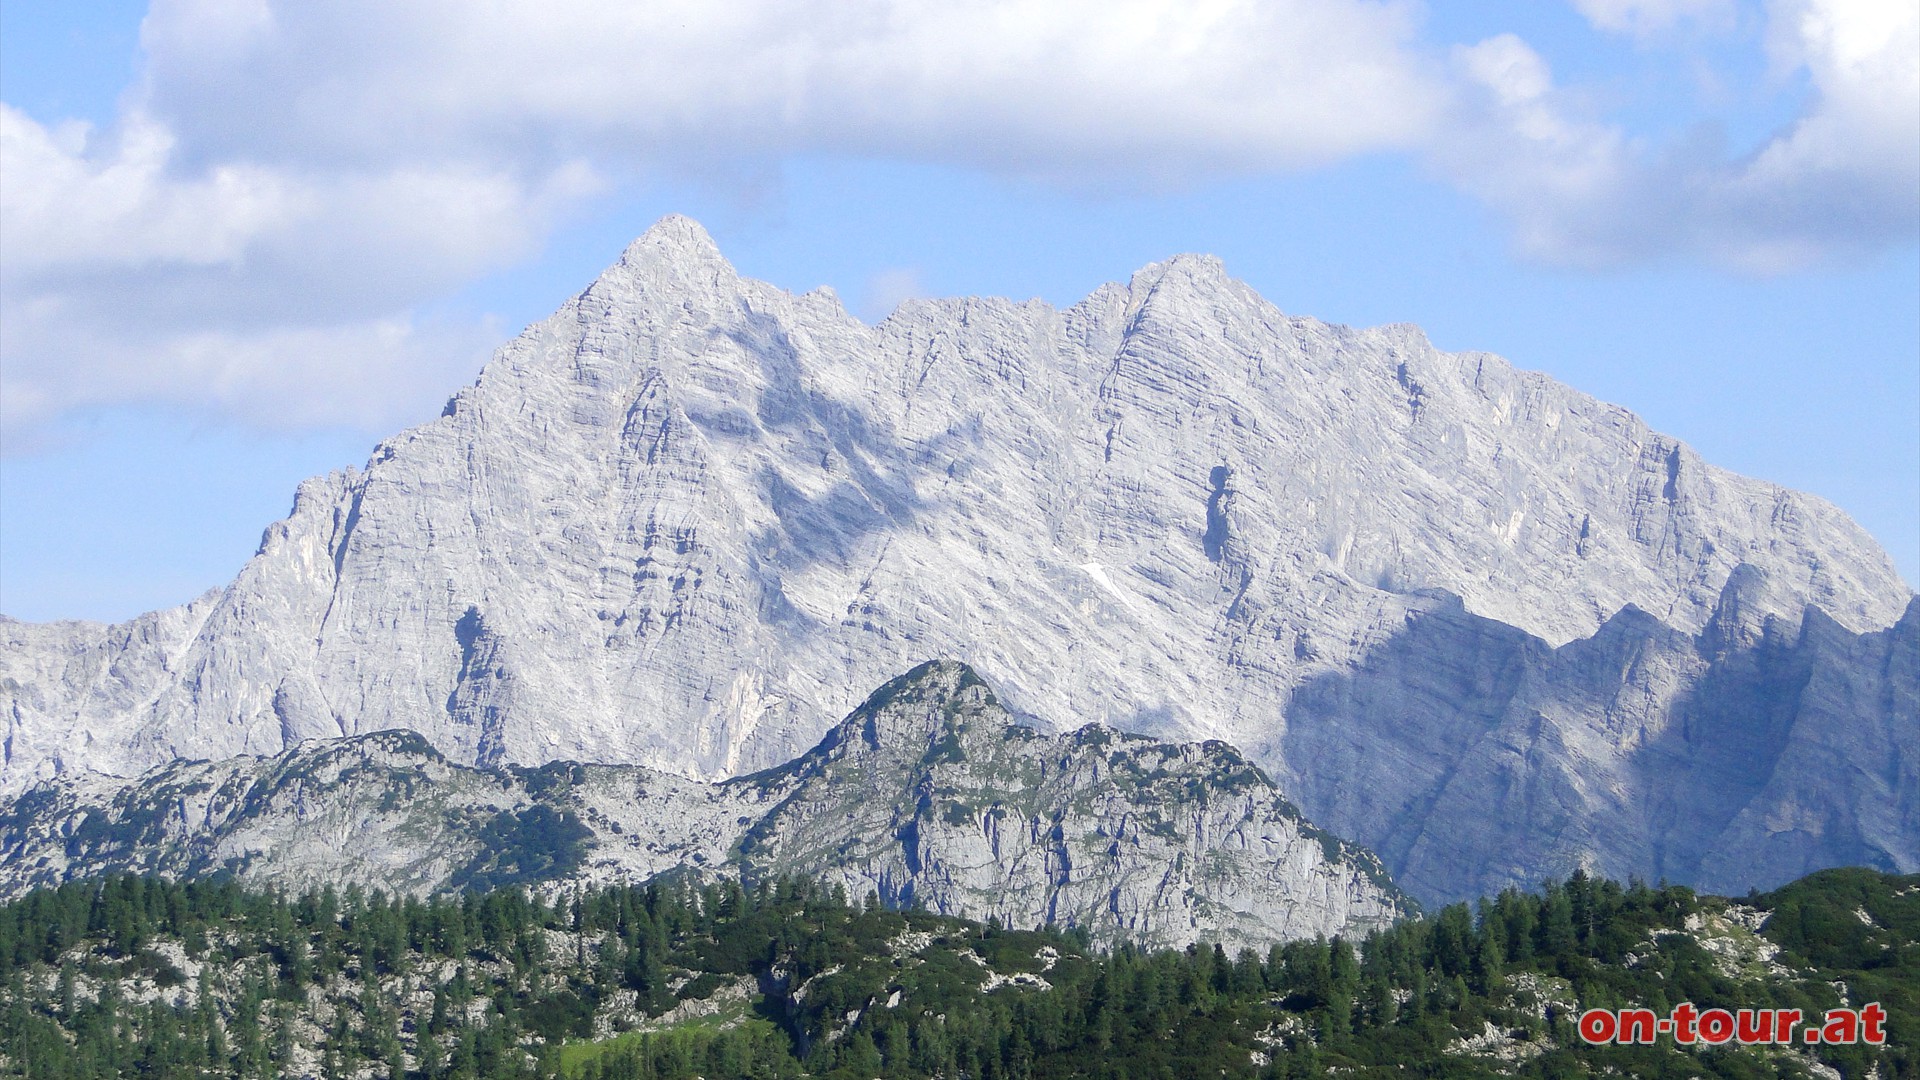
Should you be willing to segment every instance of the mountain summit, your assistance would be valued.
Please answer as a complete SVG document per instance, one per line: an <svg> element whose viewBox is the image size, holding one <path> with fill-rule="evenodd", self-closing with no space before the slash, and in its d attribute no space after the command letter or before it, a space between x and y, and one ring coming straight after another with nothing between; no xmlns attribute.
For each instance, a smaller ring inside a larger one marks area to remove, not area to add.
<svg viewBox="0 0 1920 1080"><path fill-rule="evenodd" d="M780 768L707 785L640 767L555 762L538 768L483 771L451 764L416 734L397 730L302 743L273 757L177 763L128 782L77 774L37 785L0 814L0 899L68 881L130 871L185 878L223 874L293 889L346 884L414 895L518 884L636 883L668 877L738 877L750 884L797 878L840 885L851 898L874 893L889 907L1084 929L1102 941L1156 947L1220 941L1234 949L1383 928L1412 909L1373 856L1304 822L1261 772L1222 743L1172 744L1092 725L1055 737L1015 723L987 685L966 665L935 661L889 681L806 755Z"/></svg>
<svg viewBox="0 0 1920 1080"><path fill-rule="evenodd" d="M1371 846L1417 895L1441 899L1585 866L1619 876L1711 877L1723 889L1772 884L1835 861L1920 866L1915 776L1855 757L1889 747L1920 761L1909 591L1874 541L1827 502L1718 469L1631 415L1487 354L1439 352L1412 326L1356 330L1283 314L1208 258L1177 256L1066 309L988 298L910 302L875 328L853 319L825 289L799 296L738 275L695 222L668 217L582 293L504 347L437 420L380 443L365 467L308 481L233 584L192 604L117 625L0 623L6 791L63 770L132 774L175 758L276 752L300 740L407 726L460 764L625 761L710 779L769 767L808 747L871 687L935 654L969 662L1022 714L1243 746L1317 822Z"/></svg>

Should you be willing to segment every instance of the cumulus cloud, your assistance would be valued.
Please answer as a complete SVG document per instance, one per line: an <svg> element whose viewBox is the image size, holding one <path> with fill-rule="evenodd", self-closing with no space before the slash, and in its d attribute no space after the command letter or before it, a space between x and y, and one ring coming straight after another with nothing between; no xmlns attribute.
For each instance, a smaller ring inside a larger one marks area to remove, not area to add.
<svg viewBox="0 0 1920 1080"><path fill-rule="evenodd" d="M915 156L1056 176L1085 170L1202 175L1213 169L1291 167L1412 143L1428 126L1437 92L1414 51L1418 11L1407 3L1370 0L1105 0L916 2L912 0L764 0L472 5L436 0L267 5L263 0L157 0L144 29L150 107L205 153L294 161L491 151L521 162L590 153L650 161L705 160L809 150Z"/></svg>
<svg viewBox="0 0 1920 1080"><path fill-rule="evenodd" d="M1770 8L1770 44L1779 70L1803 72L1810 91L1803 113L1756 149L1739 153L1708 129L1670 145L1651 143L1585 114L1578 98L1556 85L1545 61L1525 43L1507 34L1455 51L1455 65L1467 90L1450 139L1431 158L1455 181L1511 215L1521 249L1543 260L1594 266L1673 256L1696 257L1762 274L1795 269L1831 257L1911 242L1920 227L1920 7L1841 0L1784 0Z"/></svg>
<svg viewBox="0 0 1920 1080"><path fill-rule="evenodd" d="M147 115L133 112L109 135L72 123L50 128L14 108L0 107L0 306L0 415L10 448L32 444L35 428L67 408L142 400L207 405L264 427L342 423L383 425L410 418L478 362L481 327L422 323L408 313L414 304L533 250L560 209L598 188L598 176L579 162L561 164L533 182L471 162L397 163L381 171L303 169L239 160L183 169L177 136Z"/></svg>
<svg viewBox="0 0 1920 1080"><path fill-rule="evenodd" d="M73 408L162 403L221 415L267 428L349 427L382 432L422 419L476 368L503 328L485 323L447 324L400 316L317 326L281 326L242 331L191 329L151 335L130 334L68 318L10 318L3 333L9 358L5 392L0 398L0 429L7 451L33 450L42 444L46 421Z"/></svg>
<svg viewBox="0 0 1920 1080"><path fill-rule="evenodd" d="M4 162L7 182L0 190L0 219L8 248L0 273L33 279L107 262L132 266L162 262L202 266L230 263L242 255L252 236L281 224L295 197L272 171L249 166L220 166L185 182L164 176L175 140L169 131L139 115L128 118L112 151L88 156L91 127L74 121L49 130L18 110L0 103L0 162Z"/></svg>
<svg viewBox="0 0 1920 1080"><path fill-rule="evenodd" d="M1313 167L1368 154L1409 154L1508 214L1521 249L1543 260L1593 264L1681 255L1769 271L1912 234L1920 160L1920 38L1914 5L1840 0L1777 0L1767 11L1774 65L1810 86L1806 111L1760 148L1723 147L1704 137L1651 145L1591 111L1526 42L1509 34L1451 51L1421 39L1421 7L1410 0L957 0L768 0L466 5L447 0L155 0L143 26L141 75L111 131L0 110L1 409L14 431L76 406L143 397L214 403L262 423L384 422L417 399L401 368L435 372L472 363L478 330L419 321L418 306L533 251L555 224L602 193L662 172L754 171L798 153L939 162L1093 189L1149 190L1221 176ZM1732 0L1574 0L1598 29L1644 37L1732 20Z"/></svg>
<svg viewBox="0 0 1920 1080"><path fill-rule="evenodd" d="M293 4L256 0L155 0L142 27L143 70L114 131L43 123L10 107L0 117L0 301L7 308L0 406L13 433L75 406L143 396L214 403L257 423L309 423L361 417L378 424L415 401L387 373L449 348L470 364L469 331L423 330L409 311L533 250L555 222L605 187L662 171L758 168L798 151L950 162L1092 186L1154 186L1230 171L1296 168L1417 142L1439 94L1413 49L1415 9L1371 0L1073 0L1064 3L793 0L472 5L433 0Z"/></svg>

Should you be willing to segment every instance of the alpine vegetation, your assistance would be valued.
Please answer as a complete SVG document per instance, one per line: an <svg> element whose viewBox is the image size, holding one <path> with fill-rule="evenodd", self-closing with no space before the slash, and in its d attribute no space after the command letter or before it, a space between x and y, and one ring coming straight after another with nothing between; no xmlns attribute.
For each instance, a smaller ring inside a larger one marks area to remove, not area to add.
<svg viewBox="0 0 1920 1080"><path fill-rule="evenodd" d="M900 909L800 881L574 888L550 900L517 888L423 901L330 886L287 895L226 882L181 884L122 876L33 892L0 906L0 1073L29 1076L272 1077L626 1080L860 1078L1004 1080L1218 1078L1240 1080L1368 1076L1907 1077L1920 1068L1920 879L1849 870L1825 872L1773 893L1736 900L1576 876L1533 895L1513 891L1356 937L1313 938L1260 950L1092 948L1084 935L1017 929ZM1883 1022L1846 1040L1755 1045L1695 1038L1589 1045L1575 1023L1587 1008L1685 1008L1765 1008L1819 1019L1831 1008L1856 1009Z"/></svg>

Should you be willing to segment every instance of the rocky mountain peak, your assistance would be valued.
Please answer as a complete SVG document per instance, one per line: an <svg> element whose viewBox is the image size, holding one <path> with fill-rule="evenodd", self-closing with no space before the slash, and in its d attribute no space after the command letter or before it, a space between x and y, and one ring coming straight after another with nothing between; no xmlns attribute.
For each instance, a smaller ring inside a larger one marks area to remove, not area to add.
<svg viewBox="0 0 1920 1080"><path fill-rule="evenodd" d="M1146 294L1165 286L1183 288L1198 293L1229 290L1240 283L1229 274L1223 260L1213 255L1193 253L1181 253L1143 267L1130 275L1128 289L1135 294Z"/></svg>
<svg viewBox="0 0 1920 1080"><path fill-rule="evenodd" d="M1571 822L1553 852L1516 854L1492 871L1502 881L1536 882L1650 815L1596 870L1636 874L1686 817L1639 778L1690 701L1740 679L1708 680L1724 651L1753 673L1754 629L1818 606L1859 648L1823 654L1868 728L1913 712L1906 684L1868 667L1912 596L1874 540L1826 502L1718 469L1628 413L1488 355L1443 353L1410 327L1354 330L1284 314L1207 257L1175 256L1060 313L1042 303L963 299L913 304L869 329L823 293L799 297L737 275L694 222L666 218L586 291L506 345L438 420L384 441L366 466L303 485L294 514L269 528L259 553L218 596L115 626L0 624L1 792L72 769L131 775L177 758L276 753L301 739L412 727L455 763L491 766L569 760L645 765L707 780L771 769L813 746L874 686L933 655L978 672L1010 713L1192 742L1218 738L1240 746L1314 818L1374 845L1440 896L1486 851L1519 852L1530 814ZM868 719L937 743L948 705L990 712L961 686L963 668L936 665ZM1814 790L1853 800L1839 772L1767 794L1748 779L1828 767L1829 756L1771 763L1777 738L1750 758L1713 758L1756 821ZM1696 639L1718 618L1726 647L1701 652ZM1643 638L1660 662L1613 662ZM1845 851L1848 823L1804 858ZM1511 832L1488 834L1486 806L1503 806ZM1475 753L1512 766L1466 769Z"/></svg>
<svg viewBox="0 0 1920 1080"><path fill-rule="evenodd" d="M1011 724L989 689L965 664L934 662L888 683L806 757L784 768L711 785L633 767L554 762L536 768L476 769L450 764L414 732L390 731L302 743L274 757L174 763L130 782L68 777L39 786L0 812L0 895L120 869L189 878L218 873L295 887L325 882L419 894L510 884L648 880L659 875L739 875L751 881L795 875L843 883L856 898L874 890L889 903L995 915L1010 925L1080 925L1102 939L1169 945L1218 940L1234 947L1336 933L1360 934L1411 910L1372 854L1307 824L1255 769L1219 770L1220 749L1170 745L1093 729L1053 739Z"/></svg>
<svg viewBox="0 0 1920 1080"><path fill-rule="evenodd" d="M832 741L841 747L862 744L870 749L915 747L938 739L965 719L984 718L1003 726L1012 720L983 679L967 664L949 660L935 660L924 663L881 686L838 727L841 737Z"/></svg>
<svg viewBox="0 0 1920 1080"><path fill-rule="evenodd" d="M710 325L737 301L743 289L758 284L744 281L703 226L692 218L668 214L626 247L618 261L602 273L576 300L579 328L593 336L597 323L614 332L636 318L661 329L685 322Z"/></svg>
<svg viewBox="0 0 1920 1080"><path fill-rule="evenodd" d="M1118 925L1134 940L1176 942L1215 935L1248 942L1273 925L1291 937L1332 911L1352 933L1413 907L1371 852L1341 841L1306 822L1266 776L1221 742L1175 744L1091 725L1056 736L1016 722L979 675L965 663L933 660L891 681L874 693L812 752L789 767L728 784L782 793L778 806L747 830L736 849L750 879L792 874L843 881L852 896L872 887L890 905L924 904L939 912L997 916L1013 925L1027 925L1042 911L1049 922L1096 927ZM993 868L1019 867L1011 876Z"/></svg>
<svg viewBox="0 0 1920 1080"><path fill-rule="evenodd" d="M660 219L626 247L618 265L630 267L640 267L668 263L684 266L724 266L731 271L731 266L708 231L697 221L684 215L668 214Z"/></svg>

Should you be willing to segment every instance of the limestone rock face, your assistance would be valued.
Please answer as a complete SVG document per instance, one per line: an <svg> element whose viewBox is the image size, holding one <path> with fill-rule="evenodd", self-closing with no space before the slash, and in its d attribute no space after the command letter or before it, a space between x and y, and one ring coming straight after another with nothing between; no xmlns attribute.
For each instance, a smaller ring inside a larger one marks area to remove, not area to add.
<svg viewBox="0 0 1920 1080"><path fill-rule="evenodd" d="M586 866L553 854L587 832L603 839L597 861L608 877L641 881L671 870L721 865L740 816L766 810L752 791L727 791L638 767L590 767L562 762L522 772L480 770L451 763L414 732L392 730L345 738L307 740L273 757L177 762L131 780L73 773L31 788L0 814L0 894L15 895L28 889L106 873L147 873L185 879L227 871L250 881L302 890L333 884L424 894L472 884L531 883L585 873Z"/></svg>
<svg viewBox="0 0 1920 1080"><path fill-rule="evenodd" d="M1046 922L1099 928L1147 945L1180 945L1200 938L1250 944L1381 927L1408 910L1374 854L1339 840L1307 823L1259 770L1224 743L1171 744L1094 725L1056 737L1013 723L990 689L964 665L932 663L888 683L805 757L784 771L797 779L790 795L744 835L740 859L754 877L793 875L844 883L855 898L871 889L893 907L918 903L941 913L1027 925Z"/></svg>
<svg viewBox="0 0 1920 1080"><path fill-rule="evenodd" d="M1634 607L1621 610L1592 636L1555 648L1521 630L1446 606L1409 621L1407 631L1345 673L1312 678L1291 697L1285 735L1267 755L1307 764L1275 779L1313 815L1374 848L1404 887L1427 902L1463 900L1583 868L1620 879L1682 882L1725 895L1775 887L1827 866L1865 865L1905 874L1920 866L1920 598L1893 628L1856 635L1812 607L1797 624L1743 606L1756 574L1740 573L1702 634L1679 632Z"/></svg>
<svg viewBox="0 0 1920 1080"><path fill-rule="evenodd" d="M1066 309L994 299L911 301L876 328L853 319L827 290L796 296L737 275L695 223L669 217L573 301L504 347L437 420L380 444L365 467L308 481L234 583L185 607L117 625L0 623L0 700L7 722L0 792L76 769L129 775L176 758L275 753L301 739L410 727L458 764L535 764L558 759L637 764L708 780L770 767L809 747L872 686L934 655L971 663L1015 712L1184 740L1221 739L1246 748L1319 822L1412 860L1421 835L1438 867L1478 849L1446 849L1463 830L1526 831L1534 813L1594 814L1579 786L1528 802L1434 802L1336 785L1449 758L1450 744L1413 748L1375 713L1314 704L1305 738L1292 732L1302 706L1422 645L1443 667L1394 676L1433 695L1425 736L1473 724L1503 696L1471 679L1506 677L1473 651L1508 629L1548 651L1592 638L1629 606L1684 637L1706 633L1737 570L1750 579L1742 616L1794 635L1810 605L1839 633L1873 634L1899 620L1911 594L1877 544L1828 503L1715 468L1629 414L1488 355L1442 353L1406 325L1358 331L1281 313L1206 257L1176 256ZM1589 776L1577 747L1615 723L1597 688L1567 673L1541 711L1566 727L1551 775ZM1812 767L1791 799L1836 823L1875 818L1861 789ZM1681 665L1644 708L1664 726L1694 692L1698 665ZM1884 727L1914 710L1904 690L1835 720ZM1344 775L1313 755L1337 743L1368 766ZM1466 884L1435 869L1412 874L1435 897ZM1512 880L1536 881L1551 863L1509 859ZM1895 819L1911 834L1917 800L1906 788ZM1724 841L1759 844L1770 826L1751 825ZM1674 838L1641 836L1634 860ZM1617 870L1611 848L1591 849L1600 870Z"/></svg>
<svg viewBox="0 0 1920 1080"><path fill-rule="evenodd" d="M301 890L329 883L422 894L474 885L644 881L663 874L797 876L843 884L854 899L876 891L886 902L1019 925L1083 926L1102 940L1176 946L1204 940L1251 948L1313 935L1358 934L1393 921L1412 907L1370 852L1335 839L1304 821L1261 772L1222 744L1174 745L1093 725L1056 737L1016 724L979 677L963 664L930 663L891 681L804 757L774 770L711 785L640 767L558 763L490 771L452 764L415 732L395 731L307 742L273 757L175 763L131 782L78 773L36 786L0 814L0 896L103 872L134 871L186 877L222 872Z"/></svg>

